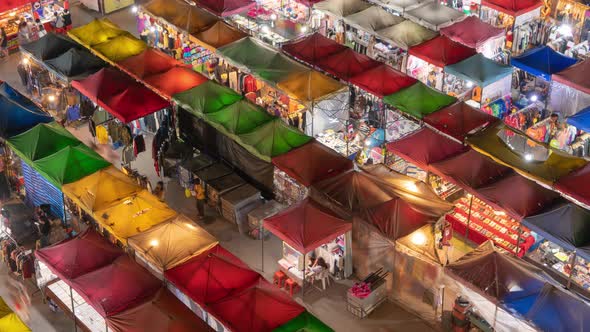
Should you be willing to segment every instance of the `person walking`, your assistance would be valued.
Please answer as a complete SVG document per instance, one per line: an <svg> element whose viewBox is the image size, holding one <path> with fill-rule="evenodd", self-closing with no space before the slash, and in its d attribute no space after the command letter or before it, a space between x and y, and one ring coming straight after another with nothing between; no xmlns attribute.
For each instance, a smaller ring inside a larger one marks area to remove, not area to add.
<svg viewBox="0 0 590 332"><path fill-rule="evenodd" d="M204 215L205 201L205 190L203 185L200 179L195 179L194 184L194 188L196 201L196 205L198 214L197 215L199 219L200 219L204 218L205 214Z"/></svg>
<svg viewBox="0 0 590 332"><path fill-rule="evenodd" d="M41 23L40 19L37 18L35 21L35 26L36 24L37 30L38 38L41 38L48 34L47 33L46 29L45 31L44 25Z"/></svg>
<svg viewBox="0 0 590 332"><path fill-rule="evenodd" d="M70 30L71 30L73 22L72 21L71 15L68 9L65 9L63 13L64 28L66 32Z"/></svg>
<svg viewBox="0 0 590 332"><path fill-rule="evenodd" d="M4 27L0 27L0 57L5 58L8 56L8 38Z"/></svg>

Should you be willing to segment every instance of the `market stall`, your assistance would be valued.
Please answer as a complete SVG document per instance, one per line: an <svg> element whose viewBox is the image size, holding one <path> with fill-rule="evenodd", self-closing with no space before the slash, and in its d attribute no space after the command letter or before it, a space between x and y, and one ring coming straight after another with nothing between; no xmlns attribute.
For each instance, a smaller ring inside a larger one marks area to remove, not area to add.
<svg viewBox="0 0 590 332"><path fill-rule="evenodd" d="M377 61L373 60L367 56L359 53L350 48L347 48L342 51L322 58L317 65L321 69L345 81L349 81L352 77L381 64Z"/></svg>
<svg viewBox="0 0 590 332"><path fill-rule="evenodd" d="M403 16L406 12L422 6L433 1L431 0L374 0L370 1L384 7L392 10L402 15Z"/></svg>
<svg viewBox="0 0 590 332"><path fill-rule="evenodd" d="M445 66L451 65L464 60L476 54L475 50L456 42L444 36L439 36L416 46L410 48L408 52L409 55L406 69L406 73L422 82L428 86L443 92L447 82L446 73L444 70Z"/></svg>
<svg viewBox="0 0 590 332"><path fill-rule="evenodd" d="M85 7L98 12L104 15L126 8L135 4L135 0L79 0Z"/></svg>
<svg viewBox="0 0 590 332"><path fill-rule="evenodd" d="M0 85L0 108L3 110L0 114L0 137L7 139L13 136L19 135L40 123L48 123L53 121L52 117L48 114L40 107L3 81Z"/></svg>
<svg viewBox="0 0 590 332"><path fill-rule="evenodd" d="M197 6L207 10L213 14L222 17L230 16L238 13L243 12L255 6L257 2L250 0L197 0L196 2Z"/></svg>
<svg viewBox="0 0 590 332"><path fill-rule="evenodd" d="M263 227L268 230L283 241L282 252L282 257L278 262L279 269L301 287L303 296L312 287L319 287L324 291L329 283L328 277L339 280L349 277L352 273L351 231L352 224L339 218L330 211L317 203L312 199L307 198L288 209L277 214L265 220ZM325 266L315 262L321 258ZM318 281L322 286L313 284ZM264 260L264 242L262 255Z"/></svg>
<svg viewBox="0 0 590 332"><path fill-rule="evenodd" d="M551 83L549 103L550 108L564 117L568 117L573 115L590 105L590 81L585 73L590 69L590 61L583 61L569 67L551 75Z"/></svg>
<svg viewBox="0 0 590 332"><path fill-rule="evenodd" d="M459 11L457 11L442 4L437 1L433 1L411 10L404 12L404 17L437 32L442 28L448 26L465 18L464 14Z"/></svg>
<svg viewBox="0 0 590 332"><path fill-rule="evenodd" d="M7 331L22 332L29 332L31 331L25 324L22 320L8 305L3 298L0 297L0 328L1 328Z"/></svg>
<svg viewBox="0 0 590 332"><path fill-rule="evenodd" d="M383 98L383 102L402 112L406 113L418 119L422 119L422 118L456 102L457 100L455 97L449 96L433 89L420 82L419 82L400 90Z"/></svg>
<svg viewBox="0 0 590 332"><path fill-rule="evenodd" d="M504 51L505 37L505 33L503 29L495 27L474 16L468 16L467 18L450 26L440 29L441 35L445 36L452 40L474 49L479 53L483 54L486 58L498 60L502 60L505 56Z"/></svg>
<svg viewBox="0 0 590 332"><path fill-rule="evenodd" d="M326 57L340 52L346 50L346 46L338 43L335 41L324 36L317 32L293 41L291 41L286 43L281 46L282 51L290 55L295 58L308 64L314 67L322 59Z"/></svg>
<svg viewBox="0 0 590 332"><path fill-rule="evenodd" d="M460 142L464 142L467 136L495 123L500 120L492 116L474 109L466 103L462 102L458 102L426 116L423 120L427 124L433 128L455 139Z"/></svg>
<svg viewBox="0 0 590 332"><path fill-rule="evenodd" d="M19 24L28 18L32 18L32 0L16 0L14 1L3 1L0 5L0 23L5 29L8 41L7 42L7 49L9 53L13 53L17 51L19 46L18 41L18 28Z"/></svg>
<svg viewBox="0 0 590 332"><path fill-rule="evenodd" d="M510 97L512 90L512 78L513 68L509 66L500 64L485 57L481 54L477 54L457 63L450 65L444 66L445 80L443 91L450 95L455 96L465 101L476 108L482 108L490 103L503 97Z"/></svg>

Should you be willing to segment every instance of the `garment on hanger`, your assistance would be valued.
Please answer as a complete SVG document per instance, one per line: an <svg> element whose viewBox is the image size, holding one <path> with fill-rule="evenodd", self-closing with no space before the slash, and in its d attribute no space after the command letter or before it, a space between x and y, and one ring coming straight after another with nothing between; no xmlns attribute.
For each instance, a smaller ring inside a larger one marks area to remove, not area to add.
<svg viewBox="0 0 590 332"><path fill-rule="evenodd" d="M97 125L96 128L95 133L96 131L96 138L98 142L98 144L108 144L109 140L108 132L106 127L102 125Z"/></svg>

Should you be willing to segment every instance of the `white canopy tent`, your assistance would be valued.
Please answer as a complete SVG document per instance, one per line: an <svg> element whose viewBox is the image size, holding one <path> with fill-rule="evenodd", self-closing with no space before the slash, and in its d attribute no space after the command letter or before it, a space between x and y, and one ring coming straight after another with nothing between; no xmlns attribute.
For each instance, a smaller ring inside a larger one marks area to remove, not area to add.
<svg viewBox="0 0 590 332"><path fill-rule="evenodd" d="M437 2L433 2L404 13L404 17L428 28L437 31L441 28L448 26L465 18L464 14L458 11Z"/></svg>

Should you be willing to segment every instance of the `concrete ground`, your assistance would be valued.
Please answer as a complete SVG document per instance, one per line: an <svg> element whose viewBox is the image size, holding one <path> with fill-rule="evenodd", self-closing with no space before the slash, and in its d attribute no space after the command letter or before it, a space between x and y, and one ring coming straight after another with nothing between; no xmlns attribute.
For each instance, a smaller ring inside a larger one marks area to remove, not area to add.
<svg viewBox="0 0 590 332"><path fill-rule="evenodd" d="M387 302L383 304L367 318L362 320L357 319L346 310L346 290L353 284L352 279L338 282L323 292L314 290L306 294L304 301L298 296L296 300L327 324L337 331L408 331L417 332L434 330L433 327L396 304ZM216 237L222 245L270 280L276 268L281 255L281 243L278 238L272 237L264 243L264 271L262 271L262 245L260 241L251 239L239 233L236 226L220 218L215 211L207 211L207 220L198 223ZM58 331L74 331L72 321L60 313L52 313L38 292L32 296L31 320L27 323L33 331L47 332ZM196 216L195 200L184 197L184 190L173 180L167 181L166 200L173 209L190 217ZM16 65L21 58L16 54L0 61L0 80L6 81L14 87L23 91L16 70ZM149 153L142 153L132 166L148 177L153 185L159 179L153 169L153 165ZM130 11L126 9L107 16L110 20L127 30L135 33L135 21ZM75 26L84 24L101 15L86 10L74 4L71 11ZM8 298L8 291L3 281L11 277L3 264L0 264L0 296ZM100 147L97 151L119 168L119 153ZM89 145L93 140L84 126L80 128L70 128L74 134ZM31 294L35 289L30 284Z"/></svg>

